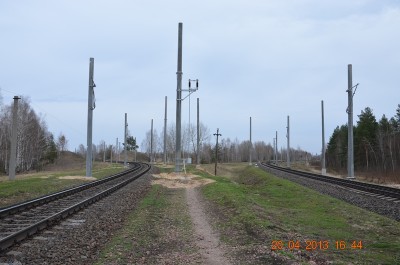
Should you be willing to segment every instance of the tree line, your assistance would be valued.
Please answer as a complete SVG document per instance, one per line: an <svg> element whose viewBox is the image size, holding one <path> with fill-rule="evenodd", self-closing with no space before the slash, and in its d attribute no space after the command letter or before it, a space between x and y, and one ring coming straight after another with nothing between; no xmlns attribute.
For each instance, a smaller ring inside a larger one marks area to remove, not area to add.
<svg viewBox="0 0 400 265"><path fill-rule="evenodd" d="M18 101L17 126L17 147L16 172L23 172L31 170L41 170L43 166L49 163L54 163L60 151L64 151L67 146L67 141L64 135L60 134L57 142L54 138L53 134L49 132L45 121L43 117L35 112L30 105L29 98L23 97ZM8 171L10 156L11 139L12 131L13 109L14 103L5 106L0 100L0 172L8 175Z"/></svg>
<svg viewBox="0 0 400 265"><path fill-rule="evenodd" d="M190 125L184 124L182 127L182 158L186 159L190 158L192 163L196 163L197 152L199 152L200 158L200 163L211 163L215 162L216 148L218 153L218 162L226 163L245 162L249 162L251 151L252 157L252 162L263 161L270 161L274 160L275 152L273 147L269 142L268 144L263 141L256 141L252 143L248 140L240 141L237 137L233 140L229 138L221 138L217 147L216 146L215 140L207 126L200 122L199 139L200 150L197 150L197 129L195 125ZM151 161L163 162L164 146L164 129L161 133L154 129L153 132L153 150L151 150L151 130L147 131L144 139L141 144L141 149L148 157L152 156ZM175 163L175 141L176 137L175 132L176 125L172 123L167 126L166 147L167 163ZM289 150L291 159L298 161L302 160L306 161L311 158L311 154L299 148ZM277 151L277 160L286 160L287 149L282 149Z"/></svg>
<svg viewBox="0 0 400 265"><path fill-rule="evenodd" d="M56 162L61 153L68 150L68 141L65 135L60 133L56 140L48 128L43 116L37 114L30 104L29 98L23 96L18 102L17 125L17 148L16 171L21 173L32 170L42 170L45 165ZM271 144L260 141L255 142L251 145L249 140L241 141L237 139L222 138L217 148L219 162L248 162L250 153L252 152L253 161L269 161L274 159L274 150ZM197 128L193 125L183 125L182 136L182 158L191 158L192 162L196 164L196 156L199 151L201 163L210 163L215 162L215 140L206 125L200 122L200 147L197 151ZM13 111L14 102L4 106L0 92L0 173L7 174L10 160ZM150 150L151 142L151 132L148 131L141 145L141 150L147 158L138 153L142 160L150 160L150 155L152 161L163 161L164 141L164 133L153 130L153 151ZM93 158L99 161L122 160L123 147L108 145L102 140L98 145L93 144ZM166 145L167 163L175 163L175 124L170 124L167 129ZM138 146L134 137L128 133L127 146L128 151L136 151ZM306 158L308 153L298 148L297 150L291 149L291 156L298 160ZM82 143L75 152L84 157L86 156L86 148ZM287 150L278 150L278 159L283 160L286 155Z"/></svg>
<svg viewBox="0 0 400 265"><path fill-rule="evenodd" d="M356 171L363 172L378 172L386 174L393 174L399 171L400 165L400 104L399 104L393 117L389 118L384 115L377 121L372 109L367 106L358 117L359 119L354 127L354 166ZM341 125L336 127L330 138L328 143L326 156L327 166L338 171L344 171L347 167L347 155L348 125Z"/></svg>

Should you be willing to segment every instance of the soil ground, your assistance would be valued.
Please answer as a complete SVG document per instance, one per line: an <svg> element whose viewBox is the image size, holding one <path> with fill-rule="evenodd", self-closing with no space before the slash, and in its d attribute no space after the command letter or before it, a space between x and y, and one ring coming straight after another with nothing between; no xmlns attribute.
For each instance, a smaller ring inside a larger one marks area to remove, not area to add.
<svg viewBox="0 0 400 265"><path fill-rule="evenodd" d="M199 198L198 190L194 188L186 188L186 199L189 209L191 219L194 226L195 234L194 236L195 240L195 244L200 248L200 252L204 259L206 264L217 265L230 264L230 263L225 256L223 247L220 241L219 236L212 228L206 216L204 206Z"/></svg>
<svg viewBox="0 0 400 265"><path fill-rule="evenodd" d="M204 206L200 197L199 191L195 188L215 181L214 180L201 178L200 176L183 174L169 173L170 174L162 173L158 175L154 175L155 179L152 184L160 184L168 188L184 188L186 192L185 197L188 210L195 233L193 238L195 245L199 248L200 254L205 264L216 265L230 264L224 256L224 252L222 244L220 243L219 236L212 228L206 216Z"/></svg>
<svg viewBox="0 0 400 265"><path fill-rule="evenodd" d="M105 250L98 264L114 264L115 260L123 261L127 264L213 264L217 265L231 264L226 255L224 246L220 241L219 237L209 220L203 199L199 191L199 187L215 181L195 175L189 175L170 173L153 174L153 188L148 197L143 201L142 208L132 214L128 223L122 231L116 236ZM114 256L116 252L120 253L118 257Z"/></svg>

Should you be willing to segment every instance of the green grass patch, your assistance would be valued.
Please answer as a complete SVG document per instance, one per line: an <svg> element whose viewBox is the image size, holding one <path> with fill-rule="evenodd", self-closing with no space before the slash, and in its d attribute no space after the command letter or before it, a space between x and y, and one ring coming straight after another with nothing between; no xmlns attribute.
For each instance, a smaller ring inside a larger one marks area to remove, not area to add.
<svg viewBox="0 0 400 265"><path fill-rule="evenodd" d="M192 242L193 229L190 217L187 211L187 207L185 201L185 191L182 189L168 189L159 185L153 185L151 190L141 202L138 207L129 217L127 222L121 230L113 237L100 254L100 257L96 264L158 264L158 258L163 255L170 256L176 252L190 254L196 250Z"/></svg>
<svg viewBox="0 0 400 265"><path fill-rule="evenodd" d="M229 178L209 176L217 182L206 186L202 189L204 196L217 205L222 221L218 224L226 234L224 238L229 244L236 244L240 241L250 244L263 244L270 247L273 239L281 241L286 245L284 252L292 253L287 247L288 241L299 241L304 252L308 241L329 241L329 246L327 250L314 249L310 252L316 252L327 260L346 264L350 262L364 264L395 264L400 261L400 223L348 204L286 180L278 178L258 168L244 165L240 168L235 167L236 174L229 173ZM351 244L354 240L363 242L362 249L352 249ZM346 246L344 250L336 249L336 241L344 241ZM291 253L283 255L289 257Z"/></svg>
<svg viewBox="0 0 400 265"><path fill-rule="evenodd" d="M43 173L43 172L32 174L28 176L11 181L8 180L0 181L0 207L5 207L13 204L45 195L85 183L88 181L77 179L59 179L59 177L66 176L85 176L86 172L82 169L78 170L57 172L52 171ZM98 179L115 174L124 170L123 166L118 164L114 164L94 163L93 176Z"/></svg>

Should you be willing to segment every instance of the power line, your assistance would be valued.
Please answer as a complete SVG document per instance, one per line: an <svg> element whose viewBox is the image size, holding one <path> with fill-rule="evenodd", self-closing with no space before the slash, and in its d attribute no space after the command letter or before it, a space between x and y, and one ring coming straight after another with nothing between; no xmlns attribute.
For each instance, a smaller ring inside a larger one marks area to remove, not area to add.
<svg viewBox="0 0 400 265"><path fill-rule="evenodd" d="M82 136L86 135L83 132L77 129L66 123L61 119L50 112L46 110L46 109L34 102L34 101L31 96L27 96L27 99L28 97L30 101L29 104L33 106L35 111L39 110L39 114L45 114L45 117L50 117L52 118L64 126L65 126L72 130L77 135ZM14 95L18 95L22 98L24 98L24 96L20 93L6 89L2 88L0 88L0 91L4 91L10 94Z"/></svg>

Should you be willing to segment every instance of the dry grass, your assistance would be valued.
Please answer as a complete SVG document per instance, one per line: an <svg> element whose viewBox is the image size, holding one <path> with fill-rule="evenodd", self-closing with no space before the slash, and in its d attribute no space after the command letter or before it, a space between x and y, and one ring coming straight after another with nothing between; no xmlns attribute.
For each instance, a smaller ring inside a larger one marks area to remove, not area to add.
<svg viewBox="0 0 400 265"><path fill-rule="evenodd" d="M85 174L85 163L83 163L84 159L72 153L65 153L57 163L57 164L49 166L45 171L37 172L31 172L24 174L18 174L15 181L9 181L8 176L0 176L0 207L4 207L27 200L75 186L90 181L108 176L125 170L122 165L118 164L103 163L97 162L94 163L93 178L83 177Z"/></svg>
<svg viewBox="0 0 400 265"><path fill-rule="evenodd" d="M211 183L216 181L210 179L202 178L201 176L192 174L182 175L184 174L168 173L170 174L164 173L159 173L161 174L153 175L154 179L155 178L152 182L153 185L158 184L168 188L193 188L197 187Z"/></svg>
<svg viewBox="0 0 400 265"><path fill-rule="evenodd" d="M245 168L248 164L249 163L223 163L217 165L217 175L220 176L226 177L230 179L231 179L237 176L237 172ZM214 175L215 165L216 164L203 164L197 168L206 172L211 175Z"/></svg>
<svg viewBox="0 0 400 265"><path fill-rule="evenodd" d="M360 181L378 184L390 186L400 188L400 173L395 173L391 172L387 173L376 171L367 171L355 170L355 175L356 179ZM320 174L321 172L320 167L313 165L307 165L303 162L292 162L291 167L292 169ZM327 168L327 175L332 177L343 178L347 177L347 170L338 172L334 170ZM282 163L278 165L286 168L286 163Z"/></svg>

